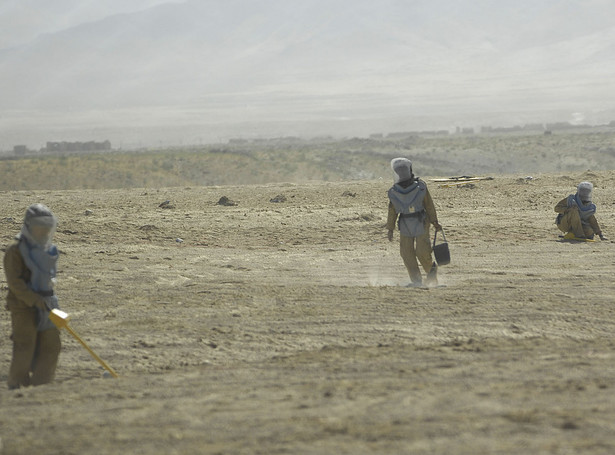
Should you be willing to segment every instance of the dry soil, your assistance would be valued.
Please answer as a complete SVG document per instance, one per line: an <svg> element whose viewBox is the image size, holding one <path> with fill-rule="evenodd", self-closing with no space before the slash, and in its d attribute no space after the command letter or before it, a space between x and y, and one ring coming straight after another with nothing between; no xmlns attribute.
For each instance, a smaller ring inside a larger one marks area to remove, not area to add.
<svg viewBox="0 0 615 455"><path fill-rule="evenodd" d="M62 254L57 292L63 309L72 315L71 326L120 374L120 379L103 379L103 369L66 332L56 380L49 385L12 391L0 386L0 434L1 454L364 454L611 454L615 452L615 327L614 292L615 250L612 242L568 243L559 240L552 207L582 180L594 181L599 220L607 236L615 236L615 172L501 176L469 187L445 188L427 180L450 245L452 263L440 268L440 288L407 288L408 277L398 252L398 236L389 244L385 230L387 181L184 188L0 193L2 242L6 245L18 231L25 208L34 201L48 204L61 219L56 239ZM0 381L6 382L11 348L8 311L0 319ZM224 195L237 205L218 205Z"/></svg>

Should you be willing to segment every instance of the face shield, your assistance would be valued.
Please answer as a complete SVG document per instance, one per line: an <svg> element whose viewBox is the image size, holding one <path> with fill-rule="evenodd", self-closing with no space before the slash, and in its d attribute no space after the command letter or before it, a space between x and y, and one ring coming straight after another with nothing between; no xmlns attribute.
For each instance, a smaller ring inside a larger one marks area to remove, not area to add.
<svg viewBox="0 0 615 455"><path fill-rule="evenodd" d="M57 227L57 219L48 208L41 204L34 204L28 208L24 221L21 233L31 244L45 247L51 244Z"/></svg>
<svg viewBox="0 0 615 455"><path fill-rule="evenodd" d="M577 188L577 193L580 200L585 204L591 203L592 199L593 185L589 182L581 182Z"/></svg>
<svg viewBox="0 0 615 455"><path fill-rule="evenodd" d="M396 158L391 161L391 167L395 174L395 183L402 182L411 179L413 175L412 170L412 163L408 158Z"/></svg>
<svg viewBox="0 0 615 455"><path fill-rule="evenodd" d="M37 244L42 245L47 245L51 243L55 234L56 228L55 218L51 217L40 217L32 220L27 227L32 240Z"/></svg>

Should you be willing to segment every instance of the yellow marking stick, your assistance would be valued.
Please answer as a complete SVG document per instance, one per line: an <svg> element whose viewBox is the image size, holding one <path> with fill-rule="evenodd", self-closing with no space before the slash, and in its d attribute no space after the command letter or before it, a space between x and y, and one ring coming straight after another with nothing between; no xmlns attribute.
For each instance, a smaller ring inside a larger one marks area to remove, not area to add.
<svg viewBox="0 0 615 455"><path fill-rule="evenodd" d="M115 378L119 378L118 374L95 353L68 324L70 317L67 313L58 309L53 309L49 316L50 319L59 330L63 328L67 330L92 356L96 360Z"/></svg>

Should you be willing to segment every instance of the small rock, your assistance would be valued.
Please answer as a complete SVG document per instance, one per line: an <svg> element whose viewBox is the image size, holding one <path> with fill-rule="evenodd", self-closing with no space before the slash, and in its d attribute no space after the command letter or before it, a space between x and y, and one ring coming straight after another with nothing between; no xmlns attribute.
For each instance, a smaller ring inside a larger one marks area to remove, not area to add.
<svg viewBox="0 0 615 455"><path fill-rule="evenodd" d="M180 238L176 238L175 241L178 243L182 243L183 241L184 240Z"/></svg>
<svg viewBox="0 0 615 455"><path fill-rule="evenodd" d="M84 216L89 216L93 215L94 212L92 210L88 209L86 209L84 213L86 215Z"/></svg>
<svg viewBox="0 0 615 455"><path fill-rule="evenodd" d="M157 230L158 228L154 225L143 225L138 228L139 230L148 231Z"/></svg>
<svg viewBox="0 0 615 455"><path fill-rule="evenodd" d="M280 203L288 201L285 195L277 195L277 196L271 199L270 198L270 202L275 203Z"/></svg>
<svg viewBox="0 0 615 455"><path fill-rule="evenodd" d="M202 338L198 338L200 339L198 341L212 348L212 349L216 349L218 346L218 344L210 340Z"/></svg>
<svg viewBox="0 0 615 455"><path fill-rule="evenodd" d="M226 196L222 196L219 200L217 204L223 206L236 206L239 205L235 202L231 200Z"/></svg>
<svg viewBox="0 0 615 455"><path fill-rule="evenodd" d="M360 221L374 221L378 218L375 215L371 214L363 214L358 217L359 222Z"/></svg>
<svg viewBox="0 0 615 455"><path fill-rule="evenodd" d="M356 197L357 195L357 193L355 193L351 192L347 190L341 195L344 197Z"/></svg>
<svg viewBox="0 0 615 455"><path fill-rule="evenodd" d="M510 328L512 332L516 334L520 334L524 332L523 331L521 328L514 324L511 324Z"/></svg>
<svg viewBox="0 0 615 455"><path fill-rule="evenodd" d="M167 200L163 202L157 207L165 209L171 209L176 208L172 205L170 200Z"/></svg>
<svg viewBox="0 0 615 455"><path fill-rule="evenodd" d="M575 430L579 428L577 424L575 422L568 420L563 423L561 428L564 430Z"/></svg>

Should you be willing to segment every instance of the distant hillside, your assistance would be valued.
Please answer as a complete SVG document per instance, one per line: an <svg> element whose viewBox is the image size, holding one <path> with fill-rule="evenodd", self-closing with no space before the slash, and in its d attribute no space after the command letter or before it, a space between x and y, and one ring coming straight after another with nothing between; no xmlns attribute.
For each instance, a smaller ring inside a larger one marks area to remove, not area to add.
<svg viewBox="0 0 615 455"><path fill-rule="evenodd" d="M472 175L561 172L615 170L615 132L587 133L558 133L550 136L530 135L423 137L414 136L396 139L356 139L344 141L286 139L167 150L58 155L0 160L0 191L44 189L57 190L109 188L150 188L196 186L258 184L284 182L368 180L378 179L393 180L389 164L392 157L405 156L413 160L416 174L422 176Z"/></svg>

